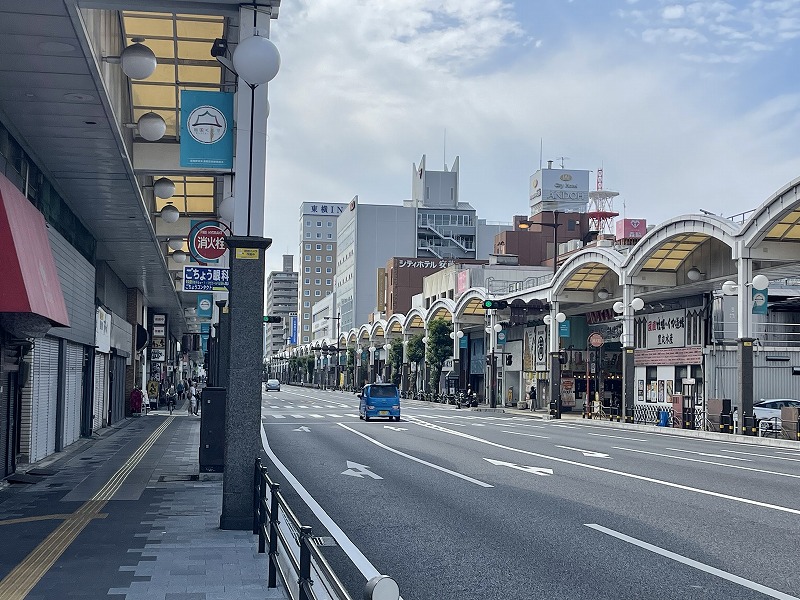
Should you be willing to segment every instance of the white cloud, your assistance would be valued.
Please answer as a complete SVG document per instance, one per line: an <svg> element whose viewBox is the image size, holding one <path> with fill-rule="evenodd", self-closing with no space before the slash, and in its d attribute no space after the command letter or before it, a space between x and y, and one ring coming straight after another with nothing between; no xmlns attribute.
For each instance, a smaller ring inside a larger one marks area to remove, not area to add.
<svg viewBox="0 0 800 600"><path fill-rule="evenodd" d="M663 8L662 13L662 17L667 20L679 19L683 17L685 13L685 8L681 5L670 5Z"/></svg>
<svg viewBox="0 0 800 600"><path fill-rule="evenodd" d="M567 167L595 169L604 162L606 187L620 191L629 215L656 222L699 207L730 214L751 208L797 173L798 97L789 94L742 112L737 99L739 81L698 70L690 60L736 63L728 53L699 52L703 34L694 29L653 28L652 43L680 44L689 61L679 62L670 54L651 53L613 35L567 33L540 45L545 23L535 23L525 32L504 2L471 1L430 3L426 0L307 0L285 4L272 32L283 56L282 71L270 86L270 102L267 232L274 240L268 268L280 269L280 253L297 251L298 210L302 201L348 202L357 193L364 203L399 203L410 195L411 165L425 152L430 169L441 167L444 131L447 127L447 163L461 155L461 198L476 207L481 218L503 222L528 211L527 180L539 165L539 139L544 138L544 159L570 155Z"/></svg>

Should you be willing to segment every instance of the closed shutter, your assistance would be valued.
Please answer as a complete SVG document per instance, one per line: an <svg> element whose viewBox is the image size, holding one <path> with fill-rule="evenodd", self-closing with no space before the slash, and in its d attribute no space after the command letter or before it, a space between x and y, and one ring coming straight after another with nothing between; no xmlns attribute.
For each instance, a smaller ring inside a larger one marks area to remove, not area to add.
<svg viewBox="0 0 800 600"><path fill-rule="evenodd" d="M65 447L77 440L80 436L80 423L82 396L83 362L84 351L83 346L70 342L66 342L66 366L64 400L64 426L63 443Z"/></svg>
<svg viewBox="0 0 800 600"><path fill-rule="evenodd" d="M33 352L32 389L31 406L30 449L29 462L36 462L55 452L56 430L56 409L57 405L59 344L57 340L45 337L36 341Z"/></svg>
<svg viewBox="0 0 800 600"><path fill-rule="evenodd" d="M96 431L104 426L104 419L107 412L108 384L108 355L99 352L95 354L94 375L93 408L92 431Z"/></svg>

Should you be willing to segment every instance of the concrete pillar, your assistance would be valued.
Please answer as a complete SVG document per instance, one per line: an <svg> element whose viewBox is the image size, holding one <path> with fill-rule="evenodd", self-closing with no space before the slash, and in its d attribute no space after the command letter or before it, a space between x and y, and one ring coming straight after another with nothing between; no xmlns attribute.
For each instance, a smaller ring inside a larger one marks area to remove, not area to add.
<svg viewBox="0 0 800 600"><path fill-rule="evenodd" d="M223 300L215 302L219 308L219 322L217 327L218 347L217 352L218 366L216 376L215 386L218 387L228 388L230 359L230 315L227 301Z"/></svg>
<svg viewBox="0 0 800 600"><path fill-rule="evenodd" d="M271 244L271 240L259 237L232 236L226 239L231 255L229 305L230 339L236 342L230 344L228 388L225 416L225 443L222 514L220 520L220 529L246 530L251 528L253 516L254 462L261 450L261 382L262 360L261 354L252 350L260 347L263 318L265 271L265 251Z"/></svg>
<svg viewBox="0 0 800 600"><path fill-rule="evenodd" d="M554 404L555 410L551 410L551 415L557 418L561 418L562 406L561 406L560 383L561 375L560 352L559 324L555 316L559 313L559 302L556 300L551 300L550 304L551 306L549 332L549 396L551 405Z"/></svg>
<svg viewBox="0 0 800 600"><path fill-rule="evenodd" d="M623 301L624 307L622 323L623 331L620 339L622 347L622 356L623 378L621 406L623 419L627 423L633 423L633 416L635 387L634 316L634 311L631 305L634 297L634 286L627 283L623 285Z"/></svg>
<svg viewBox="0 0 800 600"><path fill-rule="evenodd" d="M737 305L738 311L737 334L737 383L739 414L737 433L741 433L744 423L744 417L753 415L753 343L751 322L752 304L752 296L749 284L752 279L752 259L743 257L740 252L737 263L738 279L738 286Z"/></svg>

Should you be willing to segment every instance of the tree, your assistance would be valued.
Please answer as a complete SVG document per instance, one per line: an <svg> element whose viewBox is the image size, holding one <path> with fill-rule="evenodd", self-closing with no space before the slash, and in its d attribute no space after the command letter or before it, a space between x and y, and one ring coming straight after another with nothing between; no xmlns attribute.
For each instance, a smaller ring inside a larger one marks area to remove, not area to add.
<svg viewBox="0 0 800 600"><path fill-rule="evenodd" d="M313 378L315 367L315 357L310 355L305 357L305 370L307 374L307 382L309 383L313 382Z"/></svg>
<svg viewBox="0 0 800 600"><path fill-rule="evenodd" d="M428 326L427 361L431 368L429 383L434 390L439 390L439 381L443 364L446 359L452 357L452 341L449 336L452 329L451 323L440 318L436 318L431 321Z"/></svg>
<svg viewBox="0 0 800 600"><path fill-rule="evenodd" d="M352 385L355 385L355 356L356 352L354 348L348 348L346 355L346 369L349 374L349 378Z"/></svg>
<svg viewBox="0 0 800 600"><path fill-rule="evenodd" d="M389 349L389 362L391 366L391 382L398 386L401 382L403 355L403 341L399 337L392 340Z"/></svg>

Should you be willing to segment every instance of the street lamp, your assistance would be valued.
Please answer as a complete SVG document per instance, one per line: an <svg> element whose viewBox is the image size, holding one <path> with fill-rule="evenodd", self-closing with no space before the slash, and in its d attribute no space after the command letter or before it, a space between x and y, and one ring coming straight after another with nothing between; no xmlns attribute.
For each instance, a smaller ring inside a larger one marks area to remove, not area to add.
<svg viewBox="0 0 800 600"><path fill-rule="evenodd" d="M554 249L553 264L553 274L555 275L557 269L558 247L558 229L562 224L558 222L559 211L553 211L553 222L551 223L524 221L519 222L517 226L521 229L528 229L535 224L544 227L551 227L553 230L553 245Z"/></svg>
<svg viewBox="0 0 800 600"><path fill-rule="evenodd" d="M323 318L326 320L332 320L336 321L336 349L335 347L336 356L335 375L336 377L335 388L338 388L340 384L339 380L340 376L339 375L340 351L339 341L340 343L340 325L341 317L339 312L336 317L326 316Z"/></svg>

